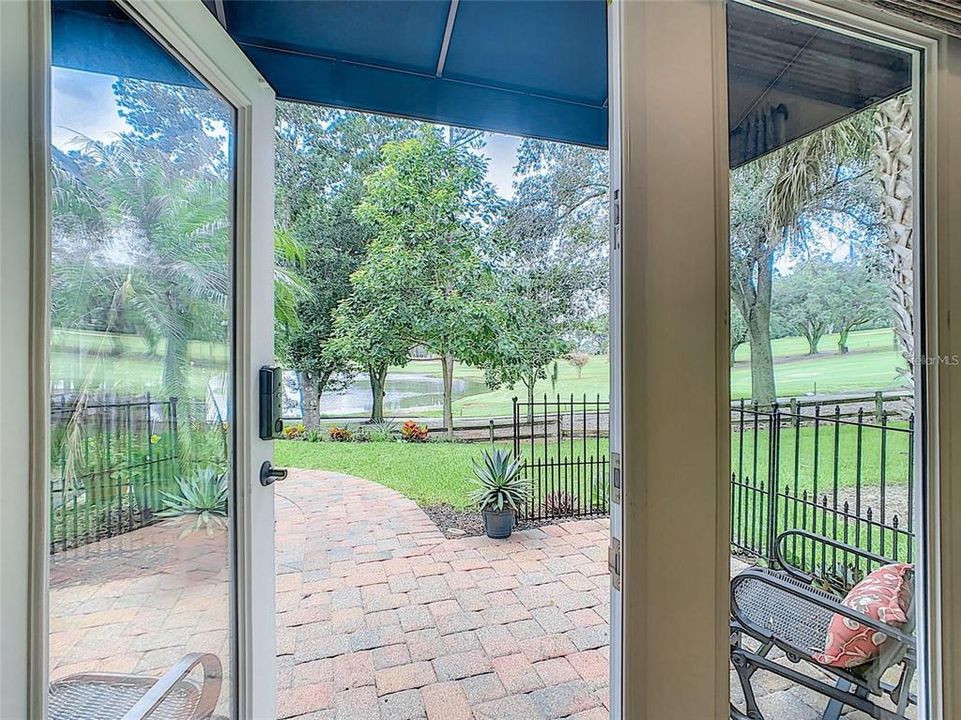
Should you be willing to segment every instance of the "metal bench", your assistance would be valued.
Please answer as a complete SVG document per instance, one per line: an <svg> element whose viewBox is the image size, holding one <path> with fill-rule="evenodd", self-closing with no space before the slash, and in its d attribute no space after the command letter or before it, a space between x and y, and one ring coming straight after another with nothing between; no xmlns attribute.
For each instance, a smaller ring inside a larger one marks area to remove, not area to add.
<svg viewBox="0 0 961 720"><path fill-rule="evenodd" d="M793 530L781 534L776 540L776 557L781 569L751 568L734 577L731 584L731 661L736 671L744 694L745 712L731 706L733 720L766 720L758 705L752 683L753 675L760 670L772 673L823 695L828 701L822 720L838 720L846 705L879 720L907 720L906 709L917 700L909 691L916 667L916 645L913 635L915 614L913 598L907 613L908 623L899 628L882 623L842 604L840 598L816 585L816 578L786 558L788 541L796 548L799 542L816 557L819 546L822 560L827 556L853 558L869 571L892 561L881 556L807 531ZM829 626L836 613L884 633L889 639L882 645L879 657L861 666L845 669L819 663L813 656L823 650ZM776 649L780 649L792 665L805 663L833 677L833 684L809 675L790 665L777 662L770 655ZM901 665L895 683L885 682L890 670ZM758 646L752 650L744 642L745 637L751 637Z"/></svg>

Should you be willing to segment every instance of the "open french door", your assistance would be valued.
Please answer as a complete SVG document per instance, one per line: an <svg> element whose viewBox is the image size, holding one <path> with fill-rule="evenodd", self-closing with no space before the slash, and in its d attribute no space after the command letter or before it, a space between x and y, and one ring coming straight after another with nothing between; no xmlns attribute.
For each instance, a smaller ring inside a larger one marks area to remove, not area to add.
<svg viewBox="0 0 961 720"><path fill-rule="evenodd" d="M272 445L258 438L258 368L273 361L273 92L201 2L121 0L102 3L30 3L33 252L31 342L32 491L30 717L78 717L82 711L105 717L133 717L165 703L184 702L232 718L274 718L274 629L273 490L260 484L259 466L271 457ZM139 686L154 688L137 702Z"/></svg>

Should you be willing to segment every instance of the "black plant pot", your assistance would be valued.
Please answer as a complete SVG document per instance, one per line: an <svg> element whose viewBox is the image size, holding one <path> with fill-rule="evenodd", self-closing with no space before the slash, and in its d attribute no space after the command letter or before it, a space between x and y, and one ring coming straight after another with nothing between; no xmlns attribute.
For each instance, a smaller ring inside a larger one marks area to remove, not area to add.
<svg viewBox="0 0 961 720"><path fill-rule="evenodd" d="M490 538L495 539L501 539L510 537L514 523L515 515L512 509L507 508L501 511L487 510L482 511L484 522L486 535Z"/></svg>

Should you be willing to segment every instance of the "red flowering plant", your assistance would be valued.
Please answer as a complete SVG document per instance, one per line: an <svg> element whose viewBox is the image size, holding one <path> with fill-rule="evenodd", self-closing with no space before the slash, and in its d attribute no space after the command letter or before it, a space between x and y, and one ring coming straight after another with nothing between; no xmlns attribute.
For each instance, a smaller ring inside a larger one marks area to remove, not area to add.
<svg viewBox="0 0 961 720"><path fill-rule="evenodd" d="M401 436L404 441L409 442L417 442L422 443L428 441L428 429L426 425L418 425L414 420L407 420L401 428Z"/></svg>

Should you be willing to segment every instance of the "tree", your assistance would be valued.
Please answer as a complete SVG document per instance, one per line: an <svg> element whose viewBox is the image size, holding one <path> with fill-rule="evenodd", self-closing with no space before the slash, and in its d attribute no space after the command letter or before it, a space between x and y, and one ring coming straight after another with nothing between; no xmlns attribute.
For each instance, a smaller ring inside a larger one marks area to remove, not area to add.
<svg viewBox="0 0 961 720"><path fill-rule="evenodd" d="M889 252L890 270L889 280L890 302L895 318L895 334L906 365L904 373L909 384L913 386L915 359L914 334L914 282L913 159L913 106L910 94L904 94L880 104L874 114L876 175L882 188L881 214L886 232L885 245Z"/></svg>
<svg viewBox="0 0 961 720"><path fill-rule="evenodd" d="M583 368L590 362L590 355L580 351L569 352L567 356L567 361L576 369L578 380L582 377Z"/></svg>
<svg viewBox="0 0 961 720"><path fill-rule="evenodd" d="M363 178L379 164L381 148L388 142L413 136L418 128L415 122L302 104L280 102L277 107L276 144L276 222L306 247L306 267L303 274L309 290L296 307L299 324L293 328L277 327L276 352L284 363L297 372L304 424L315 427L319 422L322 393L343 388L351 379L354 366L343 353L326 351L334 329L333 311L350 291L350 275L364 259L373 231L356 217L354 210L367 196Z"/></svg>
<svg viewBox="0 0 961 720"><path fill-rule="evenodd" d="M869 209L875 191L866 182L870 149L869 116L861 113L798 140L756 161L747 164L731 172L731 210L730 221L732 298L746 323L751 347L752 397L761 405L770 405L776 398L771 339L771 307L775 261L790 249L804 250L815 229L838 228L838 217L861 224L866 216L875 217L877 213ZM840 230L851 234L850 227Z"/></svg>
<svg viewBox="0 0 961 720"><path fill-rule="evenodd" d="M400 301L392 307L387 307L393 298L383 292L382 275L374 264L366 262L350 276L351 293L338 304L334 312L332 332L324 349L325 361L328 365L353 364L368 373L372 396L371 422L377 423L385 421L383 404L387 373L390 366L405 363L411 346L405 327L396 323L405 322Z"/></svg>
<svg viewBox="0 0 961 720"><path fill-rule="evenodd" d="M808 355L817 355L821 338L829 332L837 312L837 289L839 281L834 263L823 254L802 260L788 275L775 278L773 289L773 312L779 316L780 323L792 334L804 336L808 343Z"/></svg>
<svg viewBox="0 0 961 720"><path fill-rule="evenodd" d="M586 337L602 350L606 348L609 268L608 259L608 203L609 165L607 152L574 145L526 139L519 144L514 197L506 206L495 231L498 273L521 278L529 288L539 288L537 301L548 302L565 338Z"/></svg>
<svg viewBox="0 0 961 720"><path fill-rule="evenodd" d="M498 343L483 365L490 387L513 386L519 382L525 386L528 403L533 403L536 381L548 378L547 367L574 347L572 339L602 352L607 350L608 264L608 153L583 147L526 139L519 145L514 197L506 206L492 234L492 244L496 249L494 260L500 287Z"/></svg>
<svg viewBox="0 0 961 720"><path fill-rule="evenodd" d="M530 289L516 285L503 287L500 294L496 341L493 347L484 359L485 380L492 389L504 386L513 388L516 383L521 382L526 390L528 423L533 421L533 406L536 381L548 378L546 369L555 359L564 355L570 348L570 344L562 340L556 320L551 315L549 305L532 302Z"/></svg>
<svg viewBox="0 0 961 720"><path fill-rule="evenodd" d="M890 310L887 304L888 291L880 261L877 256L867 256L836 263L836 279L834 289L834 306L832 314L832 326L838 334L838 353L845 354L849 351L848 340L850 331L889 315Z"/></svg>
<svg viewBox="0 0 961 720"><path fill-rule="evenodd" d="M736 361L736 351L748 338L748 330L740 311L732 301L730 309L730 366L733 367Z"/></svg>
<svg viewBox="0 0 961 720"><path fill-rule="evenodd" d="M441 359L443 378L443 417L449 436L453 437L452 384L455 360L480 365L493 339L495 286L481 246L483 228L491 223L498 202L493 188L485 179L486 161L478 152L480 134L449 132L446 141L439 129L425 126L416 138L383 146L383 165L365 179L367 196L357 209L357 216L374 231L367 257L351 279L353 294L364 288L364 296L358 298L362 311L355 322L376 321L391 329L396 339L408 349L419 344Z"/></svg>

